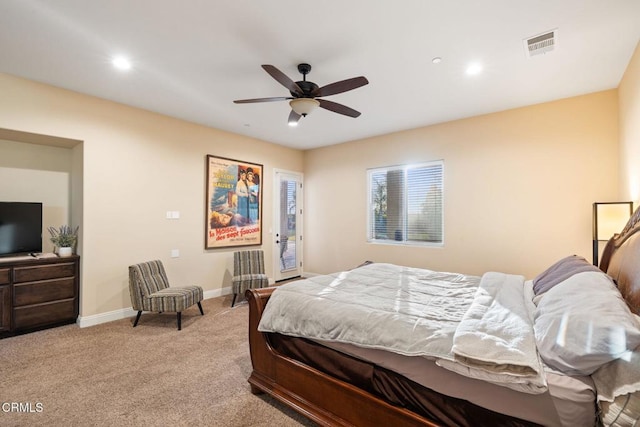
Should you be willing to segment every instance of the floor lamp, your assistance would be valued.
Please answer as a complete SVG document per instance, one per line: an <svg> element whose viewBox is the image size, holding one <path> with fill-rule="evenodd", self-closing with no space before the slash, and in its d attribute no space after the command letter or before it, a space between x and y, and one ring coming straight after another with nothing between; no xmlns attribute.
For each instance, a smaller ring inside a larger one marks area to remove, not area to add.
<svg viewBox="0 0 640 427"><path fill-rule="evenodd" d="M597 202L593 204L593 265L598 266L599 250L599 241L608 241L615 233L620 233L633 213L633 202Z"/></svg>

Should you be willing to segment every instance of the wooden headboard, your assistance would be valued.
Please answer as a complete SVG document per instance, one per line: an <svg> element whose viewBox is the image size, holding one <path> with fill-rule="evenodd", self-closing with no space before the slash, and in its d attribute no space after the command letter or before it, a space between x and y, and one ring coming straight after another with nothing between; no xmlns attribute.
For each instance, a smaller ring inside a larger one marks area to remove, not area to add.
<svg viewBox="0 0 640 427"><path fill-rule="evenodd" d="M614 235L608 242L603 253L600 268L612 277L616 282L619 290L629 306L632 312L640 315L640 208L638 208L632 216L624 228L621 233Z"/></svg>

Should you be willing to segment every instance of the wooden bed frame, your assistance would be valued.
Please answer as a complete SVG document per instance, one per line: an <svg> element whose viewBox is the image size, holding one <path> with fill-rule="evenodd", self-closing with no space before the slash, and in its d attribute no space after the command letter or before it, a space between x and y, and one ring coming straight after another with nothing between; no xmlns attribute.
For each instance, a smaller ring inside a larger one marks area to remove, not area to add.
<svg viewBox="0 0 640 427"><path fill-rule="evenodd" d="M251 385L251 391L255 394L266 393L322 426L426 426L437 427L438 425L406 409L394 406L372 394L362 390L351 384L336 379L324 373L278 353L271 347L264 334L257 330L260 319L269 298L275 287L259 289L248 289L246 294L249 305L249 335L250 351L253 368L252 373L248 380Z"/></svg>
<svg viewBox="0 0 640 427"><path fill-rule="evenodd" d="M322 426L377 426L381 425L406 426L428 426L437 427L438 424L407 409L392 405L378 397L351 384L334 378L318 370L276 352L269 343L266 335L257 330L260 319L270 296L275 289L276 288L251 289L246 292L249 308L249 341L253 371L248 380L253 394L266 393ZM640 315L640 232L640 208L634 214L622 232L612 238L604 249L601 266L617 283L622 294L633 312Z"/></svg>

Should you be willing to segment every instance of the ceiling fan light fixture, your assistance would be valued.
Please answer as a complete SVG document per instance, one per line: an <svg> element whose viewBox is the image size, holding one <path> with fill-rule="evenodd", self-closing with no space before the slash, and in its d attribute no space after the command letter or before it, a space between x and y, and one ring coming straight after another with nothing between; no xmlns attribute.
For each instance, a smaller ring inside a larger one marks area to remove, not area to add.
<svg viewBox="0 0 640 427"><path fill-rule="evenodd" d="M297 98L290 101L290 105L293 111L300 115L304 117L318 107L320 103L316 100L311 98Z"/></svg>

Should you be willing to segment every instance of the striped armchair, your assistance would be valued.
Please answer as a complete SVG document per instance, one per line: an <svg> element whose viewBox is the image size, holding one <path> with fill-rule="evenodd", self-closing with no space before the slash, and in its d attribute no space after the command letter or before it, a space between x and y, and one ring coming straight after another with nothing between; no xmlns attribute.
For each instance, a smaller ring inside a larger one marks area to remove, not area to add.
<svg viewBox="0 0 640 427"><path fill-rule="evenodd" d="M133 327L136 327L143 311L161 312L177 312L177 322L178 330L181 330L181 312L193 305L197 304L201 314L204 315L201 303L203 299L203 290L200 286L170 287L165 270L161 261L156 260L129 266L129 288L133 309L138 311Z"/></svg>
<svg viewBox="0 0 640 427"><path fill-rule="evenodd" d="M232 286L233 294L232 307L234 306L237 295L242 294L248 289L253 288L261 288L269 286L269 279L265 273L264 258L263 250L250 250L248 251L240 251L234 252L234 275L232 279Z"/></svg>

